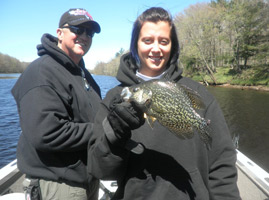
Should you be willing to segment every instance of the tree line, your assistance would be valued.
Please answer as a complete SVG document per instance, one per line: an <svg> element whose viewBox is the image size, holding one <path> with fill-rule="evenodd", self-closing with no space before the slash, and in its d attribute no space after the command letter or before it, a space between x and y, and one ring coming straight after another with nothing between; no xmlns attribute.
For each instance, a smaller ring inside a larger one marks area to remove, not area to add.
<svg viewBox="0 0 269 200"><path fill-rule="evenodd" d="M192 78L198 81L202 81L213 84L228 83L246 85L269 85L269 0L213 0L209 3L198 3L190 6L182 12L178 13L174 16L174 20L180 44L180 51L179 67L183 68L184 75ZM21 62L15 58L0 53L0 73L20 73L27 67L29 63ZM120 49L112 60L107 63L103 62L99 62L91 72L97 74L115 76L119 66L121 55L127 51Z"/></svg>
<svg viewBox="0 0 269 200"><path fill-rule="evenodd" d="M29 64L30 63L25 62L21 62L17 59L8 55L7 55L0 53L0 73L20 73L24 71Z"/></svg>
<svg viewBox="0 0 269 200"><path fill-rule="evenodd" d="M221 70L220 68L228 68L228 72L236 74L241 74L246 69L252 69L252 72L263 72L268 74L269 36L269 31L268 27L269 19L269 12L268 1L260 0L217 0L207 4L198 4L191 6L183 13L178 14L175 18L175 24L177 26L181 49L181 61L189 73L198 72L204 74L208 74L213 82L217 83L215 76L216 71Z"/></svg>
<svg viewBox="0 0 269 200"><path fill-rule="evenodd" d="M180 60L179 66L184 68L184 75L204 81L211 82L213 85L223 81L236 84L236 80L240 80L242 84L258 84L269 85L269 5L268 0L216 0L209 3L198 3L189 7L183 12L179 13L174 16L174 21L180 43ZM98 63L92 73L101 74L115 76L118 68L119 60L122 50L109 63ZM226 79L222 80L224 76Z"/></svg>

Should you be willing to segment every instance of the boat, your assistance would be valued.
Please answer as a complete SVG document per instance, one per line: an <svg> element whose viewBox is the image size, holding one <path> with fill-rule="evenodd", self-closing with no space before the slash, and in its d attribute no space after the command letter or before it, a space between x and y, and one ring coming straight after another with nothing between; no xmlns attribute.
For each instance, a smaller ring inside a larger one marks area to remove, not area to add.
<svg viewBox="0 0 269 200"><path fill-rule="evenodd" d="M25 175L21 173L17 167L17 160L15 159L1 169L0 170L0 200L25 200L25 196L23 188L23 181L25 177ZM102 181L100 182L99 191L99 200L110 200L117 188L117 184L116 181Z"/></svg>
<svg viewBox="0 0 269 200"><path fill-rule="evenodd" d="M242 200L269 200L269 174L263 169L253 161L237 149L237 160L236 164L238 172L238 185L240 193ZM12 162L3 167L0 171L0 200L23 200L25 199L22 186L22 182L24 179L24 175L18 170L17 165L17 160L13 160ZM99 190L99 200L110 200L117 188L116 181L105 181L101 180Z"/></svg>

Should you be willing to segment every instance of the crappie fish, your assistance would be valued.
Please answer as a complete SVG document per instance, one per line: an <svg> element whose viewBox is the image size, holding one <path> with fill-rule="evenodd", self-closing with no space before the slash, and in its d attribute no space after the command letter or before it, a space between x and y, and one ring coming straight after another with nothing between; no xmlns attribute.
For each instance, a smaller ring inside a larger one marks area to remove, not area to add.
<svg viewBox="0 0 269 200"><path fill-rule="evenodd" d="M198 93L183 85L178 83L174 83L169 81L155 80L151 80L140 84L129 87L123 88L121 95L125 101L133 102L140 108L141 108L146 115L147 120L152 127L153 123L156 119L164 126L179 137L183 139L192 138L194 134L194 129L197 130L202 140L206 144L208 148L210 148L212 139L211 136L211 130L209 126L210 120L203 119L196 111L197 109L201 109L205 107Z"/></svg>

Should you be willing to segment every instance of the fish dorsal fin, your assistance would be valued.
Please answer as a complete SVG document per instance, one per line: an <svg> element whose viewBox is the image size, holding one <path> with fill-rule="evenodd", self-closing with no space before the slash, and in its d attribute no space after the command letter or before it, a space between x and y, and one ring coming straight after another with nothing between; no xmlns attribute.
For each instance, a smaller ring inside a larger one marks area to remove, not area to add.
<svg viewBox="0 0 269 200"><path fill-rule="evenodd" d="M204 109L205 107L205 105L203 101L202 100L201 96L195 91L184 85L181 85L180 83L179 87L183 88L189 98L194 109Z"/></svg>

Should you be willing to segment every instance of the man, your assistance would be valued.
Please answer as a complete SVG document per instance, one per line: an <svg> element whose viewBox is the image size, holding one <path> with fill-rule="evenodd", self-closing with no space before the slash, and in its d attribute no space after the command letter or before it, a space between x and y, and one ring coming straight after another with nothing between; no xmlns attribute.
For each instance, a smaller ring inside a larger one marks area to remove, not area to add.
<svg viewBox="0 0 269 200"><path fill-rule="evenodd" d="M57 32L57 38L49 34L44 34L41 39L42 44L37 46L39 58L32 62L20 77L12 90L12 92L17 104L22 132L20 136L17 148L17 153L18 167L20 171L26 174L26 197L27 199L30 195L32 199L57 199L61 200L74 199L89 199L94 200L98 199L98 195L99 181L88 174L86 169L87 159L87 147L89 139L92 137L93 123L101 98L100 89L89 72L85 69L84 62L82 57L87 53L91 46L94 33L100 33L100 26L85 9L71 9L62 15Z"/></svg>

